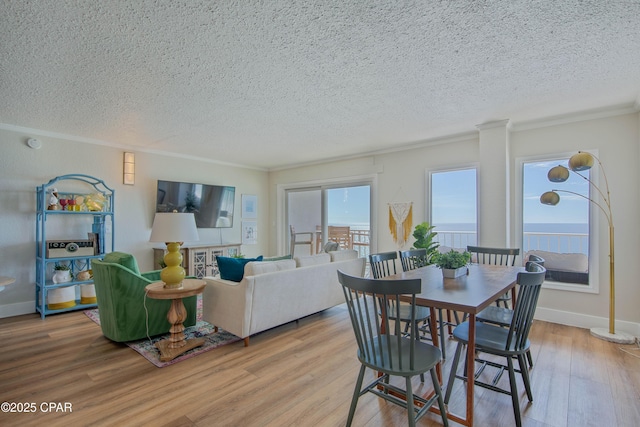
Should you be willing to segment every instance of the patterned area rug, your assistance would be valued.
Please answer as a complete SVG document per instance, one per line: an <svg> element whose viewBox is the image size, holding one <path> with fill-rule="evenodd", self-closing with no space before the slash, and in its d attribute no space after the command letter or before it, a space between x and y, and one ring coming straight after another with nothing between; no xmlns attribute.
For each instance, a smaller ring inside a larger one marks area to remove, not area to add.
<svg viewBox="0 0 640 427"><path fill-rule="evenodd" d="M160 362L160 351L155 347L155 343L164 339L168 338L169 334L161 335L148 339L144 339L137 341L126 342L125 344L140 354L157 367L165 367L193 357L200 354L214 349L224 345L239 341L240 338L226 331L218 329L218 333L214 332L215 327L209 323L201 320L201 301L199 298L198 311L198 320L195 326L185 328L184 334L186 339L197 338L203 338L205 342L202 346L190 350L170 361L166 362ZM98 308L84 311L89 318L99 325L100 321Z"/></svg>

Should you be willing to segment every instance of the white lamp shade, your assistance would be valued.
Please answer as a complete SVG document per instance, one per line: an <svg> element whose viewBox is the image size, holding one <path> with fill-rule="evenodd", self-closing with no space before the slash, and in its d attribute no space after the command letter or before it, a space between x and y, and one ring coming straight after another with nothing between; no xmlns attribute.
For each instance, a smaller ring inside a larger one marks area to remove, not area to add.
<svg viewBox="0 0 640 427"><path fill-rule="evenodd" d="M174 213L156 213L153 224L150 239L151 242L174 242L197 241L199 240L194 214L192 213Z"/></svg>

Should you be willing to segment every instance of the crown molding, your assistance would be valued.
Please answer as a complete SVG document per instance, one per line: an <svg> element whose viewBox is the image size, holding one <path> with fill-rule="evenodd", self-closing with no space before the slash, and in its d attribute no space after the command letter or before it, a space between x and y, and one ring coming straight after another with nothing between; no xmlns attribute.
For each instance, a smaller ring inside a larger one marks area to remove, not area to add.
<svg viewBox="0 0 640 427"><path fill-rule="evenodd" d="M45 137L77 142L104 146L121 149L126 151L146 153L175 158L179 158L224 166L254 170L266 172L267 168L262 168L227 162L218 161L213 159L158 150L150 149L143 147L118 143L66 134L59 133L14 125L0 123L0 130L4 130L31 135L36 135L41 137Z"/></svg>
<svg viewBox="0 0 640 427"><path fill-rule="evenodd" d="M571 113L532 120L518 122L512 125L513 131L519 131L547 127L584 121L617 116L621 115L638 113L640 110L640 97L632 104L627 104L611 106Z"/></svg>

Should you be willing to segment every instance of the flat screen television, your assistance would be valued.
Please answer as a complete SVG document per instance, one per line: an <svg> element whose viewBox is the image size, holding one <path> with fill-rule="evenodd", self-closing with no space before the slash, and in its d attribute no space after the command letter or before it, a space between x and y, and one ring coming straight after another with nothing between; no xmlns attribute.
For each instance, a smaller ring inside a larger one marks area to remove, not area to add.
<svg viewBox="0 0 640 427"><path fill-rule="evenodd" d="M157 197L156 212L176 212L194 213L197 228L233 228L233 218L235 198L235 187L158 180L157 187Z"/></svg>

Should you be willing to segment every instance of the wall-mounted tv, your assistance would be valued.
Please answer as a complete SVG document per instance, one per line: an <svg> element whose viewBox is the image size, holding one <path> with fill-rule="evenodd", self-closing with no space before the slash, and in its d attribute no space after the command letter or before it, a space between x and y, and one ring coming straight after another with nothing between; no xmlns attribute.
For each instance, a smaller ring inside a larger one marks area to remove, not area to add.
<svg viewBox="0 0 640 427"><path fill-rule="evenodd" d="M188 183L158 180L156 212L171 212L175 210L179 212L194 213L197 228L233 228L233 217L235 198L235 187L214 185Z"/></svg>

